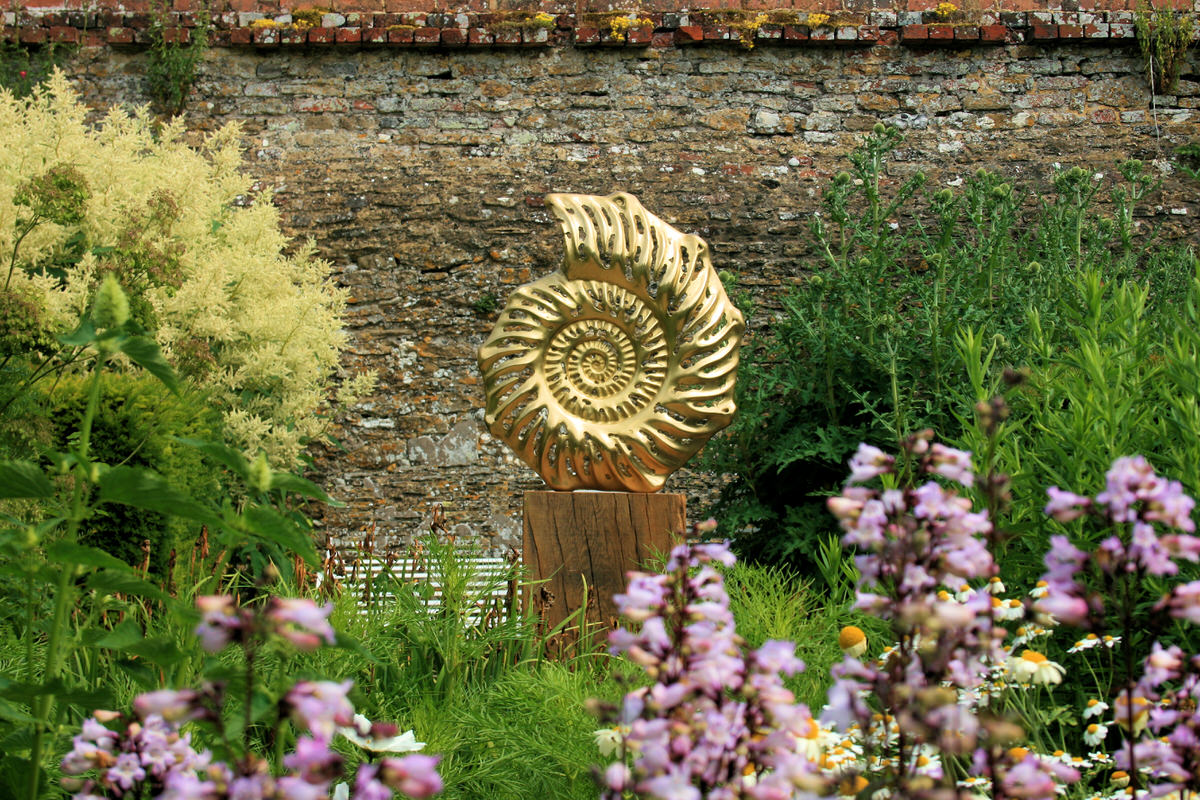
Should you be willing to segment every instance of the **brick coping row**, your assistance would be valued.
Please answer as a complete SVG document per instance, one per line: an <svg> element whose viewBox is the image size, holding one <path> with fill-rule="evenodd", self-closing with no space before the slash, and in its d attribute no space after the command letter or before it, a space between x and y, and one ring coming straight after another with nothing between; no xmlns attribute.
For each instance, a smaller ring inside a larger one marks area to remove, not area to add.
<svg viewBox="0 0 1200 800"><path fill-rule="evenodd" d="M800 44L862 46L905 44L919 46L1075 42L1134 43L1136 36L1133 11L1072 12L1068 11L980 12L968 21L941 21L934 12L875 11L859 14L839 14L823 26L766 23L755 29L747 27L746 18L711 12L649 13L618 35L601 15L562 14L543 24L498 13L390 13L354 12L324 14L320 26L293 25L289 14L275 17L253 12L228 12L211 20L209 45L220 47L374 46L381 47L542 47L559 46L666 47L711 44L796 45ZM31 45L58 43L93 47L149 45L155 20L149 14L114 11L31 11L2 12L0 39ZM192 12L169 12L161 20L166 41L188 42L201 20Z"/></svg>

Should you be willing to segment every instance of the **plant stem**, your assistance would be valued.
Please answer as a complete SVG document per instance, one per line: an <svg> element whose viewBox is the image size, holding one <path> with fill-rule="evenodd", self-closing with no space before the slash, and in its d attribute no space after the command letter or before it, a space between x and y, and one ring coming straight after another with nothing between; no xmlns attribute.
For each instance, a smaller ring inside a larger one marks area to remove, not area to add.
<svg viewBox="0 0 1200 800"><path fill-rule="evenodd" d="M84 513L85 486L91 481L88 468L88 454L91 430L99 402L102 367L107 354L101 353L94 368L86 410L82 421L74 471L75 482L66 537L67 543L76 541ZM61 566L55 593L55 603L47 648L43 681L50 685L59 677L62 661L62 639L69 608L73 606L73 591L74 565L66 564ZM40 764L54 698L54 693L46 693L40 697L35 705L35 717L34 738L30 754L30 772L27 797L31 800L36 800L39 792Z"/></svg>

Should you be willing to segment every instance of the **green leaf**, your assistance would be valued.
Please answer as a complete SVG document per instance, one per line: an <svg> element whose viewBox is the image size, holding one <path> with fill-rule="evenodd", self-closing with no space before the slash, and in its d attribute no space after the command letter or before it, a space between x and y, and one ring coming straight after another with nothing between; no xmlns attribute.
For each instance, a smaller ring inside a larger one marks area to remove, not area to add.
<svg viewBox="0 0 1200 800"><path fill-rule="evenodd" d="M59 336L58 340L64 344L74 346L84 346L93 342L96 340L96 331L90 318L84 318L76 329L69 334Z"/></svg>
<svg viewBox="0 0 1200 800"><path fill-rule="evenodd" d="M125 572L106 570L90 574L86 582L88 587L102 593L132 595L167 602L170 598L162 590L150 583Z"/></svg>
<svg viewBox="0 0 1200 800"><path fill-rule="evenodd" d="M122 675L128 677L141 687L150 690L160 688L161 684L159 678L158 670L152 669L143 661L137 660L122 659L115 662L114 666L118 668Z"/></svg>
<svg viewBox="0 0 1200 800"><path fill-rule="evenodd" d="M22 710L13 704L5 700L0 700L0 719L24 725L36 724L36 719L28 713Z"/></svg>
<svg viewBox="0 0 1200 800"><path fill-rule="evenodd" d="M109 470L100 477L100 502L114 502L161 513L209 523L217 522L216 516L208 509L194 501L189 497L171 488L162 476L152 470L140 467L120 466Z"/></svg>
<svg viewBox="0 0 1200 800"><path fill-rule="evenodd" d="M131 567L119 559L97 548L64 541L59 541L47 548L47 555L52 561L69 564L129 571Z"/></svg>
<svg viewBox="0 0 1200 800"><path fill-rule="evenodd" d="M0 461L0 499L15 498L51 498L55 492L54 485L37 465L28 461L14 460L12 461Z"/></svg>
<svg viewBox="0 0 1200 800"><path fill-rule="evenodd" d="M318 500L334 507L344 507L344 503L335 500L328 496L322 488L307 479L285 472L272 472L270 488Z"/></svg>
<svg viewBox="0 0 1200 800"><path fill-rule="evenodd" d="M130 336L122 340L120 344L120 350L134 362L148 371L156 377L174 393L178 393L178 380L173 369L163 356L156 342L147 337L139 336Z"/></svg>
<svg viewBox="0 0 1200 800"><path fill-rule="evenodd" d="M146 639L138 643L125 648L125 652L138 656L145 660L160 666L172 666L185 658L185 654L172 637L158 637L150 639Z"/></svg>
<svg viewBox="0 0 1200 800"><path fill-rule="evenodd" d="M36 769L39 774L38 786L49 787L49 778L44 768L39 765L32 765L28 759L21 758L10 754L4 756L0 763L0 800L15 800L19 797L24 797L24 788L28 785L31 770Z"/></svg>
<svg viewBox="0 0 1200 800"><path fill-rule="evenodd" d="M310 534L294 522L268 507L251 504L240 517L245 530L261 538L279 545L299 555L309 564L315 567L320 563Z"/></svg>
<svg viewBox="0 0 1200 800"><path fill-rule="evenodd" d="M174 437L181 443L199 450L217 462L221 464L245 480L249 478L249 463L241 452L221 443L181 437Z"/></svg>
<svg viewBox="0 0 1200 800"><path fill-rule="evenodd" d="M92 646L116 650L125 650L142 641L144 637L141 627L132 620L126 620L114 628L108 631L102 631L103 635L94 642Z"/></svg>
<svg viewBox="0 0 1200 800"><path fill-rule="evenodd" d="M361 657L369 663L374 664L380 663L379 658L359 640L351 636L340 631L335 631L335 642L333 646L338 649L342 649L347 650Z"/></svg>

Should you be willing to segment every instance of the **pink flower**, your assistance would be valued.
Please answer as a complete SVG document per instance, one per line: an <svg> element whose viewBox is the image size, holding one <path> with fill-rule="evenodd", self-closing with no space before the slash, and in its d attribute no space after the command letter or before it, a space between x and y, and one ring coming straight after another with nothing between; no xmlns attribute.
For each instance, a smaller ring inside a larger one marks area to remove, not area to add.
<svg viewBox="0 0 1200 800"><path fill-rule="evenodd" d="M1044 513L1060 522L1069 522L1083 515L1091 502L1090 498L1075 494L1068 491L1061 490L1056 486L1051 486L1046 490L1050 499L1044 509Z"/></svg>
<svg viewBox="0 0 1200 800"><path fill-rule="evenodd" d="M201 711L196 706L198 695L194 690L168 690L164 689L140 695L133 701L133 710L143 721L152 715L157 715L169 722L176 722L189 718L193 718Z"/></svg>
<svg viewBox="0 0 1200 800"><path fill-rule="evenodd" d="M354 708L346 696L354 684L352 680L339 683L328 681L303 681L296 684L287 694L285 700L291 708L293 716L301 726L319 737L330 741L338 727L347 727L353 724Z"/></svg>
<svg viewBox="0 0 1200 800"><path fill-rule="evenodd" d="M412 754L401 758L390 757L382 759L380 763L380 778L384 784L417 800L422 800L440 792L443 787L442 781L436 769L441 757L418 754Z"/></svg>
<svg viewBox="0 0 1200 800"><path fill-rule="evenodd" d="M202 649L209 653L219 652L232 640L234 633L244 628L244 621L238 612L232 597L220 595L198 597L196 601L197 608L201 611L201 621L194 632L200 639Z"/></svg>
<svg viewBox="0 0 1200 800"><path fill-rule="evenodd" d="M335 641L335 633L328 620L333 608L332 602L319 607L314 601L302 598L291 598L273 597L267 616L270 621L276 625L276 632L301 650L310 651L317 649L323 641L331 646Z"/></svg>
<svg viewBox="0 0 1200 800"><path fill-rule="evenodd" d="M878 448L864 443L860 443L856 452L849 462L851 473L848 483L861 483L891 471L895 459Z"/></svg>
<svg viewBox="0 0 1200 800"><path fill-rule="evenodd" d="M970 452L949 448L939 443L933 443L930 448L931 457L929 471L955 481L968 488L973 486L974 478Z"/></svg>

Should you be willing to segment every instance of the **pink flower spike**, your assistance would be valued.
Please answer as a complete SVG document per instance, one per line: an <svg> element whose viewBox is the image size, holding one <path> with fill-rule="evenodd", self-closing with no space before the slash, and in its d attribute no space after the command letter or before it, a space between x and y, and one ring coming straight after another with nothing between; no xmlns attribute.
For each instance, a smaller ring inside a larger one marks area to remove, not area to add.
<svg viewBox="0 0 1200 800"><path fill-rule="evenodd" d="M949 448L939 443L933 443L930 449L931 458L929 471L947 478L969 488L973 486L974 478L970 452Z"/></svg>
<svg viewBox="0 0 1200 800"><path fill-rule="evenodd" d="M237 610L233 598L225 595L199 596L196 601L196 605L201 614L201 621L195 630L196 636L200 639L202 649L209 653L217 653L230 643L235 633L243 628L243 621Z"/></svg>
<svg viewBox="0 0 1200 800"><path fill-rule="evenodd" d="M1083 515L1091 503L1091 499L1068 491L1061 490L1056 486L1050 486L1046 491L1050 499L1044 509L1045 514L1060 522L1069 522Z"/></svg>
<svg viewBox="0 0 1200 800"><path fill-rule="evenodd" d="M443 783L436 769L441 757L418 754L413 754L400 758L384 758L380 763L380 778L384 784L416 800L422 800L442 791Z"/></svg>
<svg viewBox="0 0 1200 800"><path fill-rule="evenodd" d="M878 448L861 442L849 463L851 474L847 483L861 483L883 474L890 472L894 464L894 458Z"/></svg>
<svg viewBox="0 0 1200 800"><path fill-rule="evenodd" d="M169 722L175 722L195 717L199 711L196 705L198 694L192 690L168 690L164 689L139 695L133 702L133 708L138 717L144 721L152 715L157 715Z"/></svg>
<svg viewBox="0 0 1200 800"><path fill-rule="evenodd" d="M314 601L302 598L290 598L274 597L267 616L276 626L276 632L301 650L310 651L317 649L323 641L331 646L335 641L335 633L328 620L333 608L332 602L320 607Z"/></svg>

